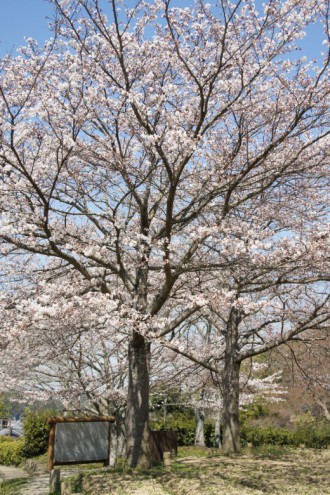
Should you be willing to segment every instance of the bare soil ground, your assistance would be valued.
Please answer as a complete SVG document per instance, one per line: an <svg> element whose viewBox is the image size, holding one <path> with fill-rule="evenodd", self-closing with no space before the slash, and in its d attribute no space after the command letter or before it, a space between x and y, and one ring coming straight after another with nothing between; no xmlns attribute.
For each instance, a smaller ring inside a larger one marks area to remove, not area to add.
<svg viewBox="0 0 330 495"><path fill-rule="evenodd" d="M217 455L211 451L204 451L204 457L195 457L194 450L184 452L191 455L177 459L172 464L171 472L161 468L153 469L149 472L127 470L122 472L98 472L84 477L83 486L83 493L87 495L259 495L263 494L272 495L330 495L330 449L320 451L308 449L285 450L270 454L245 453L238 456L230 456ZM201 455L200 451L195 453Z"/></svg>

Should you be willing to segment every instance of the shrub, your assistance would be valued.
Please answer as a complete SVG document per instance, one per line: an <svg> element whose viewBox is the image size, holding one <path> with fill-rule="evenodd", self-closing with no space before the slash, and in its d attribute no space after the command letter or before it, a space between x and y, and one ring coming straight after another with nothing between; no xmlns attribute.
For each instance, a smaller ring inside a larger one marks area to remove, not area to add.
<svg viewBox="0 0 330 495"><path fill-rule="evenodd" d="M165 425L162 419L151 419L150 426L152 430L172 430L177 432L179 446L186 445L193 445L195 436L195 420L190 414L184 413L176 413L172 414L168 414L166 420Z"/></svg>
<svg viewBox="0 0 330 495"><path fill-rule="evenodd" d="M0 436L0 444L4 442L11 442L16 441L16 438L14 437Z"/></svg>
<svg viewBox="0 0 330 495"><path fill-rule="evenodd" d="M179 446L190 446L195 444L196 421L194 416L188 413L176 413L167 415L165 426L162 419L151 419L150 426L152 430L172 430L177 432ZM205 443L207 447L212 447L214 440L213 425L212 421L206 420L204 428L205 436Z"/></svg>
<svg viewBox="0 0 330 495"><path fill-rule="evenodd" d="M293 435L293 441L294 445L298 446L302 444L309 448L326 448L330 443L330 423L321 422L319 423L315 423L308 426L303 425L299 425Z"/></svg>
<svg viewBox="0 0 330 495"><path fill-rule="evenodd" d="M279 445L290 445L293 443L292 432L286 429L273 427L268 427L264 428L258 427L253 427L245 425L242 427L241 434L242 444L251 443L255 446L258 446L266 444Z"/></svg>
<svg viewBox="0 0 330 495"><path fill-rule="evenodd" d="M10 408L8 402L7 402L3 393L0 393L0 418L5 418L9 416L10 414Z"/></svg>
<svg viewBox="0 0 330 495"><path fill-rule="evenodd" d="M9 439L5 441L1 438L0 447L0 464L9 465L19 465L23 461L24 457L24 451L25 443L23 439Z"/></svg>
<svg viewBox="0 0 330 495"><path fill-rule="evenodd" d="M256 426L255 422L261 419L271 421L272 418L268 415L266 407L261 400L259 400L248 406L245 410L240 412L241 436L242 444L251 443L255 446L270 445L276 445L281 446L288 445L295 446L304 445L309 448L326 448L330 443L330 423L318 420L309 412L302 414L296 418L294 429L278 426Z"/></svg>
<svg viewBox="0 0 330 495"><path fill-rule="evenodd" d="M23 424L24 426L24 433L25 443L24 452L27 458L42 454L46 451L48 447L49 425L47 421L49 417L54 415L54 411L47 410L34 412L26 409L24 416Z"/></svg>
<svg viewBox="0 0 330 495"><path fill-rule="evenodd" d="M315 423L310 425L300 425L294 432L285 428L273 427L267 427L265 428L243 425L241 429L241 436L242 444L251 443L255 446L268 445L281 445L279 446L289 445L298 446L302 444L309 448L326 448L330 443L330 425L326 423Z"/></svg>
<svg viewBox="0 0 330 495"><path fill-rule="evenodd" d="M255 419L259 419L265 417L267 414L267 409L265 405L261 399L259 399L248 405L243 409L239 411L239 416L240 424L244 424L249 421Z"/></svg>

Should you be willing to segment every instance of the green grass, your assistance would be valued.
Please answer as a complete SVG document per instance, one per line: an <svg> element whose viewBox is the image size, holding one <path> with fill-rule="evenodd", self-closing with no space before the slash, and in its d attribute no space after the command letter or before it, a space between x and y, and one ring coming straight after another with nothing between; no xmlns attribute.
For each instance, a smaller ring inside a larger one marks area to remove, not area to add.
<svg viewBox="0 0 330 495"><path fill-rule="evenodd" d="M297 447L287 446L283 446L277 445L267 444L265 445L255 446L251 448L246 447L242 448L241 455L247 454L251 454L258 457L273 458L280 458L291 454L298 451ZM206 458L224 456L228 456L219 449L203 447L186 446L188 447L179 447L178 452L177 459L182 459L187 457ZM234 454L239 456L240 454Z"/></svg>
<svg viewBox="0 0 330 495"><path fill-rule="evenodd" d="M324 466L328 458L327 452L313 451L309 449L300 449L268 445L243 450L242 455L225 456L215 449L188 447L179 447L178 459L173 459L170 472L159 465L147 470L130 468L123 465L118 468L112 468L108 471L94 470L82 474L82 481L79 485L87 494L94 495L98 493L113 493L117 495L132 493L138 488L141 493L152 494L158 492L159 486L167 495L204 495L233 494L250 495L255 492L271 495L286 495L290 494L309 495L330 494L327 482L327 474Z"/></svg>
<svg viewBox="0 0 330 495"><path fill-rule="evenodd" d="M171 472L175 473L181 476L185 477L196 474L200 470L200 466L194 466L183 464L173 462L171 466Z"/></svg>
<svg viewBox="0 0 330 495"><path fill-rule="evenodd" d="M293 447L268 444L264 444L266 445L255 446L250 449L246 447L242 449L242 453L245 454L251 453L254 456L264 458L275 459L279 459L286 456L298 451L298 449Z"/></svg>
<svg viewBox="0 0 330 495"><path fill-rule="evenodd" d="M11 480L5 481L1 484L0 485L0 495L17 495L22 487L26 484L27 480L25 479L14 479L16 480Z"/></svg>
<svg viewBox="0 0 330 495"><path fill-rule="evenodd" d="M223 455L220 449L211 448L205 447L201 447L189 446L185 447L181 446L183 447L178 447L178 453L177 458L180 459L187 457L194 457L203 458L216 456Z"/></svg>

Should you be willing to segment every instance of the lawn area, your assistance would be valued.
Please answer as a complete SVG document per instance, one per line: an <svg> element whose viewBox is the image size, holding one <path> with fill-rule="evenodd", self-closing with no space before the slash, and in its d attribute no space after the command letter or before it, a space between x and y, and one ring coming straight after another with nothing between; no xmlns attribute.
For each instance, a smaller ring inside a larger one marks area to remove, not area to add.
<svg viewBox="0 0 330 495"><path fill-rule="evenodd" d="M27 479L15 479L13 480L5 481L1 484L0 485L0 495L18 495L20 491L21 488L27 483Z"/></svg>
<svg viewBox="0 0 330 495"><path fill-rule="evenodd" d="M264 447L251 452L247 451L240 455L230 456L224 456L211 449L181 448L170 472L160 468L153 468L150 472L127 469L112 471L106 473L99 471L85 475L83 479L83 493L87 495L241 495L330 495L330 450L294 449L275 447Z"/></svg>

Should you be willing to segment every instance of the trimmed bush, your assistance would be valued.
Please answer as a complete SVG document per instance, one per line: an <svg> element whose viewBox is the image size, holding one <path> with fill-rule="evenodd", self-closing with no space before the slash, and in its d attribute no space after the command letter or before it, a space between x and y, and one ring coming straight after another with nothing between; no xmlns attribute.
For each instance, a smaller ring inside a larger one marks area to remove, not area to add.
<svg viewBox="0 0 330 495"><path fill-rule="evenodd" d="M266 427L266 428L243 425L241 431L241 436L242 444L251 443L255 446L268 445L290 445L298 447L298 446L303 444L308 448L326 448L330 443L330 424L326 423L315 423L309 426L305 425L298 426L296 430L292 431L285 428L273 427Z"/></svg>
<svg viewBox="0 0 330 495"><path fill-rule="evenodd" d="M34 412L26 409L24 416L23 424L24 426L24 433L25 443L24 452L26 457L33 457L42 454L47 451L49 432L50 427L47 421L49 417L54 415L54 411L47 410Z"/></svg>
<svg viewBox="0 0 330 495"><path fill-rule="evenodd" d="M0 464L9 465L19 465L23 461L24 457L24 452L25 444L24 440L20 439L9 439L9 438L5 441L1 438L0 447Z"/></svg>
<svg viewBox="0 0 330 495"><path fill-rule="evenodd" d="M258 446L266 444L277 445L293 445L293 433L288 430L283 428L269 427L264 428L258 427L254 427L243 425L241 432L241 436L242 444L251 443L255 446Z"/></svg>

